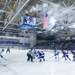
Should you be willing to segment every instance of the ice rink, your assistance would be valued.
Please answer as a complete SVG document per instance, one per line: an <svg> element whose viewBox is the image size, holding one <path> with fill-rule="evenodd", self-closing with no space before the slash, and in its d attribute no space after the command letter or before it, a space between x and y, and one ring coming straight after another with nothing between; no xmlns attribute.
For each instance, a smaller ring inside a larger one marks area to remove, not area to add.
<svg viewBox="0 0 75 75"><path fill-rule="evenodd" d="M42 62L40 62L36 59L35 58L34 62L30 62L26 61L27 59L27 55L26 57L27 50L16 50L12 49L10 55L8 52L7 55L4 51L3 56L8 60L1 59L0 57L0 75L74 75L75 73L75 62L71 61L73 60L69 61L70 60L65 61L64 58L60 60L55 60L53 56L53 58L51 58L53 55L53 53L49 52L45 52L45 57L46 61ZM71 59L72 59L72 54L69 54ZM62 55L60 52L60 57L61 59Z"/></svg>

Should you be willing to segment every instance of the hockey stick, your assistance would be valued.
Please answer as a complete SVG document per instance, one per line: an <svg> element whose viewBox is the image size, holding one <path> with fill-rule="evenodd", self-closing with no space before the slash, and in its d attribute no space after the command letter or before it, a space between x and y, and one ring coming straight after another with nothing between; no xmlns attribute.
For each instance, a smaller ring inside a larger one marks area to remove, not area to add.
<svg viewBox="0 0 75 75"><path fill-rule="evenodd" d="M1 55L0 56L0 57L7 61L8 60Z"/></svg>
<svg viewBox="0 0 75 75"><path fill-rule="evenodd" d="M35 61L38 61L38 57L35 57Z"/></svg>
<svg viewBox="0 0 75 75"><path fill-rule="evenodd" d="M54 56L54 55L50 57L51 58L55 57Z"/></svg>
<svg viewBox="0 0 75 75"><path fill-rule="evenodd" d="M7 61L7 59L3 57L3 59Z"/></svg>

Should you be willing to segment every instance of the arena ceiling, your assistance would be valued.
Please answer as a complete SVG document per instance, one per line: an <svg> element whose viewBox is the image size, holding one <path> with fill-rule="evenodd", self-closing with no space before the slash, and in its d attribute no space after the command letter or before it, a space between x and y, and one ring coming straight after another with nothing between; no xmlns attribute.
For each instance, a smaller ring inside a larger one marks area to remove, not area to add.
<svg viewBox="0 0 75 75"><path fill-rule="evenodd" d="M56 35L61 36L65 35L66 37L66 35L70 36L68 35L74 36L75 34L75 0L0 0L0 34L4 34L8 32L12 34L17 34L24 29L17 28L19 27L18 26L18 22L21 16L25 14L29 14L28 15L36 17L37 21L36 23L36 27L29 31L27 30L24 31L29 32L37 32L35 33L39 34L43 33L47 35L45 36L52 35ZM48 28L44 29L42 27L43 23L42 22L42 15L47 12L48 13L49 23Z"/></svg>

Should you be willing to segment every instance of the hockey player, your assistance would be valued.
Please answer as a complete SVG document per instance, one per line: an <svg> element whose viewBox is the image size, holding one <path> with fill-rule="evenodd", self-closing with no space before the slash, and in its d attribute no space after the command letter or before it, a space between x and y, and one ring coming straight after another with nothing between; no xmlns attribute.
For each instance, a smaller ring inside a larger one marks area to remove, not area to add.
<svg viewBox="0 0 75 75"><path fill-rule="evenodd" d="M73 55L73 61L75 61L75 50L71 50L71 52Z"/></svg>
<svg viewBox="0 0 75 75"><path fill-rule="evenodd" d="M44 56L45 58L45 53L42 51L38 51L37 53L38 55L37 56L40 61L39 62L43 61L42 60L42 58L44 62L45 60Z"/></svg>
<svg viewBox="0 0 75 75"><path fill-rule="evenodd" d="M55 59L59 59L59 51L55 50L54 49L54 53Z"/></svg>
<svg viewBox="0 0 75 75"><path fill-rule="evenodd" d="M0 49L0 57L3 58L2 52L3 53L4 51L3 47L1 51Z"/></svg>
<svg viewBox="0 0 75 75"><path fill-rule="evenodd" d="M36 49L34 49L34 59L37 58L37 54L38 56Z"/></svg>
<svg viewBox="0 0 75 75"><path fill-rule="evenodd" d="M8 47L6 51L6 53L9 52L10 54L10 48Z"/></svg>
<svg viewBox="0 0 75 75"><path fill-rule="evenodd" d="M27 56L28 57L27 61L31 60L31 62L33 62L34 54L32 47L31 50L28 51Z"/></svg>
<svg viewBox="0 0 75 75"><path fill-rule="evenodd" d="M69 58L68 51L62 50L63 55L62 58L65 58L66 61L68 57L69 60L72 60Z"/></svg>

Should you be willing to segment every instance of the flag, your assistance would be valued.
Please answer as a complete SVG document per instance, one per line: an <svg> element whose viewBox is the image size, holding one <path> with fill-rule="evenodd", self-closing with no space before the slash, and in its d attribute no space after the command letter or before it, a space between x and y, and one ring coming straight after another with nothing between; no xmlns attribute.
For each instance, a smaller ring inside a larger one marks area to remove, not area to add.
<svg viewBox="0 0 75 75"><path fill-rule="evenodd" d="M21 17L19 21L19 25L20 27L23 23L23 17Z"/></svg>
<svg viewBox="0 0 75 75"><path fill-rule="evenodd" d="M48 27L48 14L44 14L43 17L43 27L44 29Z"/></svg>

